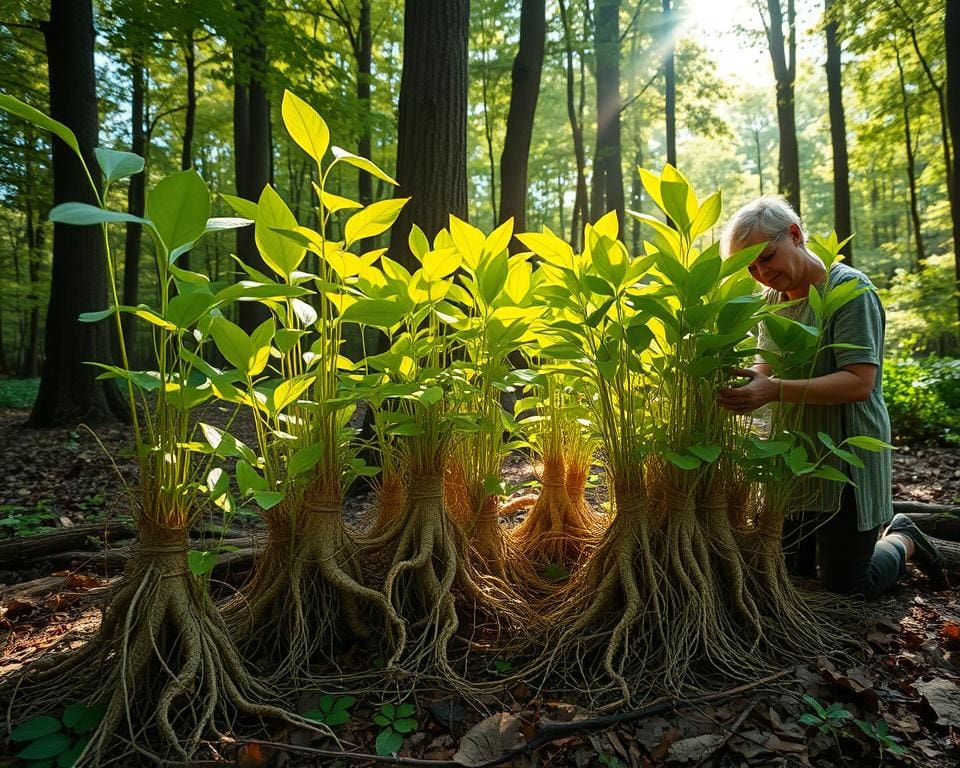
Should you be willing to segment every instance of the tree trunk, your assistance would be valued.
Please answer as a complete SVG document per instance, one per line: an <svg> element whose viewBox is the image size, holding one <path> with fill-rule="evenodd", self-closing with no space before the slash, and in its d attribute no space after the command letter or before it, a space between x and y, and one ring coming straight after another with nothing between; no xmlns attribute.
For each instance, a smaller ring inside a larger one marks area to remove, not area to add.
<svg viewBox="0 0 960 768"><path fill-rule="evenodd" d="M845 118L842 97L842 79L841 50L837 35L838 27L837 16L840 10L837 0L826 0L825 9L827 17L826 34L826 70L829 106L833 170L834 204L834 229L841 240L851 235L851 212L848 157ZM845 257L847 264L853 266L852 240L842 247L841 252Z"/></svg>
<svg viewBox="0 0 960 768"><path fill-rule="evenodd" d="M499 222L503 222L513 216L515 232L526 232L526 201L528 185L528 160L543 64L546 31L545 0L522 0L519 45L512 69L511 97L500 169L501 183L501 196ZM511 242L511 250L520 250L522 245L515 237Z"/></svg>
<svg viewBox="0 0 960 768"><path fill-rule="evenodd" d="M196 85L196 65L194 41L194 30L190 29L186 33L184 44L184 60L186 76L186 106L184 122L184 130L181 155L181 170L193 169L193 141L195 128L197 104ZM178 258L177 265L182 268L187 270L191 269L191 253L187 251Z"/></svg>
<svg viewBox="0 0 960 768"><path fill-rule="evenodd" d="M358 154L362 157L372 160L372 120L371 101L372 39L371 0L361 0L360 5L358 36L358 44L356 55L358 68L357 81L357 97L361 107L362 121L361 131L358 140ZM363 171L358 171L358 189L359 201L366 206L373 201L373 176ZM375 239L361 240L361 251L369 251L375 247Z"/></svg>
<svg viewBox="0 0 960 768"><path fill-rule="evenodd" d="M141 51L134 50L131 57L132 96L131 101L131 151L147 160L145 133L145 94L144 63ZM135 223L127 223L125 235L123 292L123 304L134 307L138 302L140 261L142 237L142 225ZM128 184L127 209L130 214L143 217L145 205L145 178L148 172L145 165L144 171L131 177ZM135 346L134 317L126 313L122 318L124 341L131 363L139 358L139 351Z"/></svg>
<svg viewBox="0 0 960 768"><path fill-rule="evenodd" d="M925 249L923 243L921 221L919 211L919 201L917 187L917 180L916 163L911 128L908 99L904 72L899 47L894 40L895 52L901 90L902 107L907 161L907 173L910 196L910 211L916 250L916 266L918 271L922 268L925 260Z"/></svg>
<svg viewBox="0 0 960 768"><path fill-rule="evenodd" d="M264 0L237 0L236 7L243 22L241 38L234 47L234 127L236 187L238 196L257 202L264 187L269 183L272 169L271 156L269 103L265 84L268 66L266 52L266 43L262 36L265 13ZM237 253L242 262L265 273L267 268L256 246L253 226L237 229ZM238 322L249 333L267 318L269 310L258 302L240 302Z"/></svg>
<svg viewBox="0 0 960 768"><path fill-rule="evenodd" d="M769 24L766 31L776 83L776 95L779 136L778 171L779 176L778 189L799 215L801 211L798 140L796 131L794 86L796 74L796 29L794 0L787 0L787 22L789 39L785 41L783 29L783 11L779 0L767 0L769 15Z"/></svg>
<svg viewBox="0 0 960 768"><path fill-rule="evenodd" d="M573 62L573 43L570 22L565 0L558 0L564 31L564 42L566 62L566 78L567 110L573 139L576 168L576 188L574 204L571 214L571 243L574 250L579 250L582 231L587 215L587 192L585 168L586 164L585 149L582 126L582 122L578 117L575 98L575 82Z"/></svg>
<svg viewBox="0 0 960 768"><path fill-rule="evenodd" d="M464 220L468 217L466 164L467 102L467 62L469 19L469 0L405 0L403 61L398 110L397 179L400 185L399 194L412 197L392 229L390 251L392 258L411 266L406 244L411 226L416 223L431 240L439 230L447 226L450 212Z"/></svg>
<svg viewBox="0 0 960 768"><path fill-rule="evenodd" d="M672 166L677 167L676 142L676 85L675 62L675 46L673 12L671 5L671 0L662 0L663 16L662 26L665 49L663 65L665 90L665 122L667 161Z"/></svg>
<svg viewBox="0 0 960 768"><path fill-rule="evenodd" d="M955 266L956 288L960 297L960 159L960 81L960 0L946 0L946 9L944 26L946 57L946 98L947 120L954 159L950 170L951 180L951 193L950 198ZM958 299L957 312L960 320L960 298Z"/></svg>
<svg viewBox="0 0 960 768"><path fill-rule="evenodd" d="M112 421L111 405L119 411L121 403L112 380L96 381L99 371L89 362L110 362L110 326L106 323L79 323L79 313L103 310L107 305L107 278L101 228L93 226L78 227L56 224L54 230L52 280L46 323L45 360L39 393L27 424L36 427ZM94 32L91 0L51 0L49 21L43 23L48 60L51 116L72 129L96 184L101 176L93 152L99 138L94 61ZM96 204L95 196L76 156L60 139L53 138L54 204L76 201Z"/></svg>
<svg viewBox="0 0 960 768"><path fill-rule="evenodd" d="M595 15L596 75L597 91L597 135L591 205L591 218L595 220L609 210L615 210L622 227L625 207L622 170L620 116L620 76L619 57L620 53L619 24L620 0L596 0Z"/></svg>

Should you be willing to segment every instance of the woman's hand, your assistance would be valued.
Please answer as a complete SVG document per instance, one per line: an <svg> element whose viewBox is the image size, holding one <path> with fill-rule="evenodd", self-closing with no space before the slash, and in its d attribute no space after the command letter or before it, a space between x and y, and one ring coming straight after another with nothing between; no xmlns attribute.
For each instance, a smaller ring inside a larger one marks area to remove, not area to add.
<svg viewBox="0 0 960 768"><path fill-rule="evenodd" d="M732 374L750 379L747 383L741 386L723 388L719 390L717 400L720 405L730 411L741 414L749 413L771 402L779 399L780 389L779 384L770 377L756 369L732 369Z"/></svg>

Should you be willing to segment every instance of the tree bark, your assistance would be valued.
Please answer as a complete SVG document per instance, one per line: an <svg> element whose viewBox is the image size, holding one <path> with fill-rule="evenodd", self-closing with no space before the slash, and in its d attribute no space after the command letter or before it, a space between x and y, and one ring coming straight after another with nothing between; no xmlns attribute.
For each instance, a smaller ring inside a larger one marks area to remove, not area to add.
<svg viewBox="0 0 960 768"><path fill-rule="evenodd" d="M588 212L588 204L585 168L586 161L582 122L578 117L575 96L575 82L573 60L573 44L571 26L565 0L558 0L564 31L564 43L566 63L566 79L567 111L573 139L576 168L576 188L574 204L571 214L571 243L574 250L579 250L582 231Z"/></svg>
<svg viewBox="0 0 960 768"><path fill-rule="evenodd" d="M946 98L947 120L954 159L950 170L951 180L951 193L950 197L955 266L956 288L960 296L960 159L960 82L960 0L946 0L946 9L944 26L946 57ZM958 319L960 319L960 301L958 301Z"/></svg>
<svg viewBox="0 0 960 768"><path fill-rule="evenodd" d="M796 29L794 0L787 0L787 23L789 39L785 39L783 29L784 18L780 0L767 0L769 23L766 30L776 84L776 99L779 135L778 172L778 190L788 201L797 213L801 214L801 204L799 166L799 154L795 116L796 40Z"/></svg>
<svg viewBox="0 0 960 768"><path fill-rule="evenodd" d="M411 267L412 259L406 245L411 226L416 223L431 240L439 230L447 226L450 212L464 220L468 217L466 164L467 102L467 62L469 19L469 0L405 0L403 61L398 110L397 178L402 196L413 196L392 228L390 247L391 257Z"/></svg>
<svg viewBox="0 0 960 768"><path fill-rule="evenodd" d="M595 220L611 209L615 211L622 227L625 206L623 186L620 121L620 49L619 22L620 0L597 0L595 11L596 80L597 86L597 136L591 200L591 218Z"/></svg>
<svg viewBox="0 0 960 768"><path fill-rule="evenodd" d="M904 70L899 47L894 40L895 52L900 84L907 164L906 170L908 179L910 198L910 212L915 242L916 256L916 267L918 271L922 268L926 257L922 234L922 229L919 208L919 198L917 188L917 179L916 164L911 127L909 107Z"/></svg>
<svg viewBox="0 0 960 768"><path fill-rule="evenodd" d="M545 0L523 0L521 8L519 45L512 69L511 97L503 150L500 163L501 191L499 222L503 222L513 216L515 232L526 232L526 200L528 188L528 160L542 71L546 32ZM511 242L511 250L516 251L524 247L515 237Z"/></svg>
<svg viewBox="0 0 960 768"><path fill-rule="evenodd" d="M110 362L110 326L106 323L80 323L77 316L82 312L103 310L107 305L107 277L101 229L95 226L77 227L58 224L54 226L52 282L46 322L45 347L46 356L40 387L28 424L35 427L111 421L123 409L113 381L97 381L98 370L89 362ZM93 152L99 138L94 61L94 32L91 0L51 0L49 21L43 23L48 60L51 116L73 130L95 183L99 186L100 174ZM59 138L53 138L54 204L73 201L96 204L96 198L76 156Z"/></svg>
<svg viewBox="0 0 960 768"><path fill-rule="evenodd" d="M147 160L145 125L145 85L143 56L139 50L133 50L131 58L131 77L132 85L131 108L131 151ZM128 223L126 227L124 253L123 304L134 307L138 302L140 261L142 237L142 224ZM145 164L143 172L132 176L129 181L127 196L127 209L130 214L142 217L145 209L145 178L148 172ZM124 314L122 321L125 346L132 364L140 357L135 342L133 315Z"/></svg>
<svg viewBox="0 0 960 768"><path fill-rule="evenodd" d="M265 84L268 65L264 35L265 19L264 0L237 0L236 7L242 21L241 37L234 46L234 124L236 195L257 202L263 189L271 181L272 157L269 102ZM253 226L237 229L237 253L242 262L264 273L267 268L256 246ZM258 302L240 302L238 322L248 333L268 318L269 310Z"/></svg>
<svg viewBox="0 0 960 768"><path fill-rule="evenodd" d="M665 97L665 124L667 159L668 164L677 167L676 141L676 88L674 28L673 11L671 7L671 0L662 0L663 18L662 24L665 49L663 65L664 73Z"/></svg>
<svg viewBox="0 0 960 768"><path fill-rule="evenodd" d="M836 0L826 0L825 9L827 17L826 32L826 70L829 106L833 170L834 204L834 229L841 240L852 235L849 177L849 169L845 117L842 96L842 75L841 48L838 38L838 23L837 16L841 8ZM853 265L852 240L840 249L849 265Z"/></svg>

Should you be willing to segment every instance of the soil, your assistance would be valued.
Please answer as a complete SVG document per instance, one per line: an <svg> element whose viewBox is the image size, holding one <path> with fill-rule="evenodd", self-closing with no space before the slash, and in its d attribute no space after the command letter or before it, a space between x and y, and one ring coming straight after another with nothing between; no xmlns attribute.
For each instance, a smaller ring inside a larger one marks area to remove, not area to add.
<svg viewBox="0 0 960 768"><path fill-rule="evenodd" d="M960 764L960 608L954 591L938 590L913 570L892 593L868 606L869 617L863 624L862 648L844 662L820 658L785 667L783 677L715 702L696 702L591 733L579 732L540 748L538 764L565 767L692 765L735 766L843 766L905 765L944 768ZM95 435L85 428L25 430L26 411L0 409L0 460L4 473L0 488L0 522L0 538L100 521L126 514L129 507L122 487L137 480L127 427L99 427ZM535 691L522 682L480 704L435 691L416 696L418 728L404 739L401 756L449 762L457 750L474 743L487 744L492 756L533 737L546 725L594 716L579 707L575 693ZM92 570L60 571L56 587L32 594L17 583L51 578L50 568L13 571L0 564L0 679L73 630L81 636L94 630L111 581ZM960 446L914 445L900 446L894 455L894 499L960 505ZM353 757L338 761L289 748L278 753L266 747L218 745L208 753L220 764L296 766L373 765L369 760ZM371 723L378 698L369 696L358 703L338 736L351 752L372 753L379 728ZM850 713L821 730L800 720L815 710L803 694ZM336 743L287 734L276 735L303 748L337 750ZM861 729L884 721L895 741L884 743ZM511 466L511 481L530 478L530 464L518 458ZM362 495L348 502L351 516L358 516L367 501ZM900 744L908 751L902 758L892 753ZM0 739L0 756L11 747ZM530 765L519 758L512 765Z"/></svg>

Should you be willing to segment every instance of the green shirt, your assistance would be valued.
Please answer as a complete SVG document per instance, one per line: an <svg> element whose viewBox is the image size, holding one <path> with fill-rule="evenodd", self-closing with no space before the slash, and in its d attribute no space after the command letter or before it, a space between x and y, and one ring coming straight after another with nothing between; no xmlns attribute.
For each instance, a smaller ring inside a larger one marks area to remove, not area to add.
<svg viewBox="0 0 960 768"><path fill-rule="evenodd" d="M890 423L882 392L883 356L885 314L874 287L864 274L842 263L835 263L828 272L828 288L853 280L870 289L845 304L829 319L823 344L840 343L856 345L857 349L824 349L817 357L809 378L820 377L837 371L847 365L865 363L877 366L877 373L872 391L865 401L830 406L804 405L801 412L799 429L812 438L816 445L818 432L825 432L838 444L847 437L863 435L877 438L889 443L891 439ZM862 469L830 457L829 463L842 471L855 483L859 530L866 531L886 523L892 516L892 462L890 449L874 452L852 449L866 465ZM796 509L835 513L839 508L843 484L835 481L808 479L801 483L797 497ZM804 323L813 324L815 317L806 299L783 311L785 315ZM759 343L761 349L774 347L761 325ZM787 297L775 291L766 291L768 302L786 301Z"/></svg>

